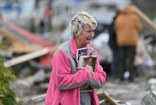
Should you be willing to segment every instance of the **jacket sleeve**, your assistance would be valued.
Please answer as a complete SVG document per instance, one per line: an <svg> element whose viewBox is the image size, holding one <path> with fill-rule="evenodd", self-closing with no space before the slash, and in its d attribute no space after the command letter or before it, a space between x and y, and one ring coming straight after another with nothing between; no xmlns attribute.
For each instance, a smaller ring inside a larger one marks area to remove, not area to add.
<svg viewBox="0 0 156 105"><path fill-rule="evenodd" d="M142 26L140 22L138 17L136 15L136 23L135 21L136 25L136 28L138 32L142 29Z"/></svg>
<svg viewBox="0 0 156 105"><path fill-rule="evenodd" d="M97 57L96 70L92 76L89 80L89 85L93 88L101 88L105 83L106 78L106 74L103 70L103 69L99 63L99 59ZM97 54L96 53L96 55L97 55Z"/></svg>
<svg viewBox="0 0 156 105"><path fill-rule="evenodd" d="M81 86L89 81L89 79L91 76L88 71L89 70L84 69L76 72L77 73L71 74L71 69L70 60L68 56L64 51L60 50L59 50L54 58L52 63L53 67L53 72L51 73L54 73L54 80L56 80L56 84L59 88L61 90L66 90L76 88Z"/></svg>

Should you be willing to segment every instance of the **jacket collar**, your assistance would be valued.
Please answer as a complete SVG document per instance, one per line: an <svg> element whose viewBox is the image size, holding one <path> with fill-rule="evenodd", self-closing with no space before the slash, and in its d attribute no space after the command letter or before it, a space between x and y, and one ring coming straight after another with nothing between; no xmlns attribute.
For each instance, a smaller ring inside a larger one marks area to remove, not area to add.
<svg viewBox="0 0 156 105"><path fill-rule="evenodd" d="M70 47L72 56L76 61L76 57L77 49L76 42L72 37L70 40Z"/></svg>
<svg viewBox="0 0 156 105"><path fill-rule="evenodd" d="M76 61L77 48L76 42L75 39L71 38L70 41L70 47L72 56ZM89 45L85 46L88 47L88 46Z"/></svg>

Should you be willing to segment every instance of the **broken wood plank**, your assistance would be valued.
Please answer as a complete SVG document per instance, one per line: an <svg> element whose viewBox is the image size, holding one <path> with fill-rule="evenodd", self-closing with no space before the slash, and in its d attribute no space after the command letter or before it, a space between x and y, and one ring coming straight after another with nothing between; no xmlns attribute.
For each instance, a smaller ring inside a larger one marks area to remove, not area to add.
<svg viewBox="0 0 156 105"><path fill-rule="evenodd" d="M154 40L154 38L152 37L150 37L142 41L144 45L148 44Z"/></svg>
<svg viewBox="0 0 156 105"><path fill-rule="evenodd" d="M36 97L31 98L32 101L40 101L45 99L46 95L46 93L41 95L40 95Z"/></svg>
<svg viewBox="0 0 156 105"><path fill-rule="evenodd" d="M146 49L144 44L142 40L139 40L138 45L137 47L140 48L141 51L143 52L146 59L146 60L150 60L153 61L150 55Z"/></svg>
<svg viewBox="0 0 156 105"><path fill-rule="evenodd" d="M0 29L0 33L5 37L13 41L24 42L22 40L9 32L8 32L5 30L1 28Z"/></svg>
<svg viewBox="0 0 156 105"><path fill-rule="evenodd" d="M152 22L150 18L144 14L141 10L138 10L140 9L135 6L132 6L134 9L136 13L143 22L155 33L156 33L156 25Z"/></svg>
<svg viewBox="0 0 156 105"><path fill-rule="evenodd" d="M108 95L104 92L101 92L97 94L100 98L106 100L103 102L107 102L111 105L117 105L117 103Z"/></svg>
<svg viewBox="0 0 156 105"><path fill-rule="evenodd" d="M10 51L17 54L28 53L42 49L43 46L39 45L40 44L30 43L25 43L16 41L12 42L11 40L10 44L6 44L8 43L4 44L3 49L7 51Z"/></svg>
<svg viewBox="0 0 156 105"><path fill-rule="evenodd" d="M14 58L8 61L4 62L4 66L7 67L13 66L17 64L19 64L32 59L45 55L49 53L49 52L53 52L57 50L55 49L57 49L59 45L57 45L51 48L45 48L41 50L36 51L23 55L16 58Z"/></svg>
<svg viewBox="0 0 156 105"><path fill-rule="evenodd" d="M8 39L9 39L10 44L7 45L7 42L3 47L3 49L8 51L12 51L14 53L28 53L38 49L41 49L41 45L38 44L25 42L26 41L22 40L13 34L5 30L0 27L0 34L1 34Z"/></svg>
<svg viewBox="0 0 156 105"><path fill-rule="evenodd" d="M8 61L4 62L4 66L7 67L8 67L24 62L30 60L34 58L36 58L40 56L42 56L48 53L49 51L49 49L45 48L44 49L37 51L26 54L22 56L20 56L16 58L14 58Z"/></svg>

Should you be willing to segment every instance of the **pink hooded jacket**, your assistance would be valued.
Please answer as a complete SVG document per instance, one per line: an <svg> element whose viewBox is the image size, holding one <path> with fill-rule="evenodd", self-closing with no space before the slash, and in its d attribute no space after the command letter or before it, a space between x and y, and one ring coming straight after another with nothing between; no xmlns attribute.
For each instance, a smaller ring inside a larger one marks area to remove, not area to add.
<svg viewBox="0 0 156 105"><path fill-rule="evenodd" d="M76 71L76 67L74 70L72 66L76 64L74 63L76 59L76 54L77 50L76 43L74 39L71 39L69 43L69 41L61 45L58 50L57 50L52 62L53 67L50 79L46 97L45 102L46 105L80 105L80 88L78 88L84 84L89 82L90 86L94 88L101 88L105 83L106 75L99 63L98 59L95 73L91 76L87 69L85 68L82 70ZM97 96L94 90L91 92L90 93L92 97L92 104L95 105L99 105L99 101ZM88 53L92 52L90 51L92 50L88 50ZM73 63L71 60L73 59ZM70 55L69 53L70 51Z"/></svg>

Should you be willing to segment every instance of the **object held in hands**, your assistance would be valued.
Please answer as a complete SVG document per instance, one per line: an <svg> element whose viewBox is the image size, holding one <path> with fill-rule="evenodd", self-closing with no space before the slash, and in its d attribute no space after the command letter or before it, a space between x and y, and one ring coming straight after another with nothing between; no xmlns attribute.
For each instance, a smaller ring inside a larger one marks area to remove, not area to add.
<svg viewBox="0 0 156 105"><path fill-rule="evenodd" d="M88 65L92 67L93 71L94 72L95 72L96 66L97 57L96 57L94 53L90 53L89 55L85 55L81 56L80 57L78 65L78 67L86 67ZM84 85L80 87L80 92L91 92L92 91L92 87L88 86L90 85L86 83L85 85L84 83Z"/></svg>

